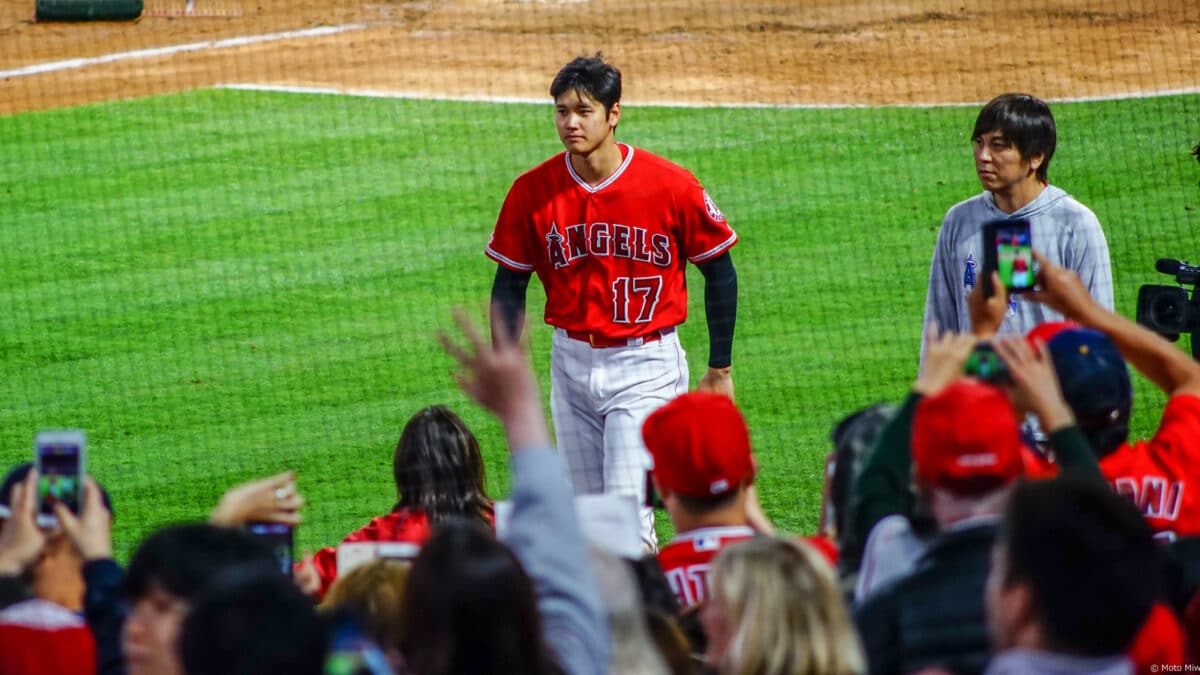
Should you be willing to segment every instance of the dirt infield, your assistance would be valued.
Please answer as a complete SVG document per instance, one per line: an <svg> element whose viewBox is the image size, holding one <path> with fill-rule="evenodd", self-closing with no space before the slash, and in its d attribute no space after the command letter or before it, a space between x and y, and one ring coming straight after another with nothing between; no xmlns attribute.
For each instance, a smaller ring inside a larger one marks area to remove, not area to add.
<svg viewBox="0 0 1200 675"><path fill-rule="evenodd" d="M543 97L554 70L569 56L603 49L626 74L626 100L791 104L888 104L981 101L1002 90L1024 89L1052 99L1193 88L1200 84L1200 4L1192 0L1002 0L1003 10L968 8L962 0L846 0L831 2L724 0L429 0L421 3L373 0L196 0L195 16L182 16L184 0L147 0L147 15L136 23L32 24L33 0L0 1L0 114L231 83L258 83L411 92L431 95ZM363 24L338 34L165 54L26 75L10 71L40 63L306 28Z"/></svg>

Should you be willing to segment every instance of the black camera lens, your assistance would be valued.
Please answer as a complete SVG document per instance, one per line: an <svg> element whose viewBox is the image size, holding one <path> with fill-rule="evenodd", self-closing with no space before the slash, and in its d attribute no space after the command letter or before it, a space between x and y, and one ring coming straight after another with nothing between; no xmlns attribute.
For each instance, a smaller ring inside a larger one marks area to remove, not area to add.
<svg viewBox="0 0 1200 675"><path fill-rule="evenodd" d="M1152 320L1156 325L1161 326L1175 332L1182 328L1183 308L1178 297L1171 295L1164 295L1155 299L1150 309L1150 315Z"/></svg>

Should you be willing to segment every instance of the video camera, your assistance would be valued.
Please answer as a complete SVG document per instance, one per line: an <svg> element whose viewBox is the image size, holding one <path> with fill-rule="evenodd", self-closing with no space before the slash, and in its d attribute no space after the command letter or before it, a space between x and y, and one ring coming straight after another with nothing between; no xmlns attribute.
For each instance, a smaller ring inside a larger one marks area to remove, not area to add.
<svg viewBox="0 0 1200 675"><path fill-rule="evenodd" d="M1200 281L1200 267L1173 259L1161 258L1156 261L1156 271L1174 277L1179 286L1143 285L1138 291L1137 322L1147 327L1171 341L1177 341L1181 333L1192 333L1191 351L1194 358L1200 361L1200 342L1194 334L1200 327L1200 293L1196 290ZM1189 299L1187 286L1191 286L1191 298Z"/></svg>

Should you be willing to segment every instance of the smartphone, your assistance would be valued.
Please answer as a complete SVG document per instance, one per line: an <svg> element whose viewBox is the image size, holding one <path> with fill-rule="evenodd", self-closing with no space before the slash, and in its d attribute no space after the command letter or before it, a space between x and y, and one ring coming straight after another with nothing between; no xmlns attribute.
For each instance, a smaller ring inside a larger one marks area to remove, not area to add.
<svg viewBox="0 0 1200 675"><path fill-rule="evenodd" d="M291 525L267 522L252 522L246 524L245 529L251 536L263 542L272 552L282 573L289 577L293 574L294 552L294 529Z"/></svg>
<svg viewBox="0 0 1200 675"><path fill-rule="evenodd" d="M982 342L977 345L969 356L964 366L964 372L985 381L996 384L1005 384L1012 381L1004 362L995 351L993 346L986 342Z"/></svg>
<svg viewBox="0 0 1200 675"><path fill-rule="evenodd" d="M37 521L40 526L51 527L58 524L54 514L54 504L61 503L78 515L82 501L83 480L86 475L86 437L82 430L44 430L35 435L35 465L39 475L38 486L38 496L39 504Z"/></svg>
<svg viewBox="0 0 1200 675"><path fill-rule="evenodd" d="M983 271L984 297L991 297L994 292L991 286L991 273L996 271L1009 294L1023 293L1034 289L1037 272L1033 257L1031 225L1029 219L1020 218L1016 219L999 219L986 222L982 229Z"/></svg>

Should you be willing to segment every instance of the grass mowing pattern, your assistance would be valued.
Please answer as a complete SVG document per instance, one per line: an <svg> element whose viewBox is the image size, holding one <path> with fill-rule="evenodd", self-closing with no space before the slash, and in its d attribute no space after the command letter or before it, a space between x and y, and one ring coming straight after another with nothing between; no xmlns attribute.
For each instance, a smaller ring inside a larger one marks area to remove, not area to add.
<svg viewBox="0 0 1200 675"><path fill-rule="evenodd" d="M116 544L122 559L147 532L166 522L203 516L226 487L250 477L295 467L308 502L298 542L303 549L328 544L391 506L391 451L406 419L423 405L445 402L461 413L484 445L492 493L508 494L507 465L501 430L454 388L433 333L448 326L451 305L482 308L495 268L480 253L504 195L515 176L559 150L548 107L369 99L230 91L197 92L0 118L0 150L8 168L0 178L0 379L5 392L0 424L0 464L8 466L31 456L32 435L42 427L83 427L90 434L90 469L114 495ZM841 416L872 401L901 398L915 370L929 258L941 218L948 206L977 192L968 140L974 108L799 110L630 108L619 137L685 165L702 180L743 238L734 253L741 289L735 379L762 468L758 486L767 511L787 530L807 531L816 525L829 427ZM1132 316L1139 284L1168 282L1152 271L1157 256L1200 258L1195 165L1188 156L1200 97L1189 96L1055 106L1061 137L1050 177L1096 211L1110 239L1119 310ZM691 273L692 318L681 334L697 378L707 356L700 276ZM1151 434L1164 398L1139 377L1133 432ZM549 329L538 324L532 340L538 374L548 373ZM542 291L532 289L530 315L540 316Z"/></svg>

